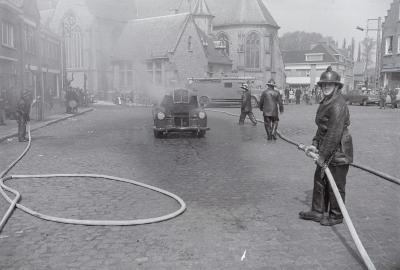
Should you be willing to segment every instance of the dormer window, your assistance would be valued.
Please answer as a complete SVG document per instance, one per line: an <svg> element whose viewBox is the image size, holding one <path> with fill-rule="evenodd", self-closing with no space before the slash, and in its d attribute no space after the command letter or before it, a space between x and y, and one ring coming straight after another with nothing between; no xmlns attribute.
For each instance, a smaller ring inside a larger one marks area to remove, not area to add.
<svg viewBox="0 0 400 270"><path fill-rule="evenodd" d="M319 61L323 61L323 53L309 53L311 54L307 54L305 55L306 59L306 62L312 62Z"/></svg>

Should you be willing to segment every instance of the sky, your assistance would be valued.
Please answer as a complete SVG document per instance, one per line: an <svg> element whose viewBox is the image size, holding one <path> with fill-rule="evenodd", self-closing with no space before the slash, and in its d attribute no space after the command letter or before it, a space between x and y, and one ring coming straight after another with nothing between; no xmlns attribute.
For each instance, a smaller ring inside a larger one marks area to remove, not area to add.
<svg viewBox="0 0 400 270"><path fill-rule="evenodd" d="M367 19L376 19L381 16L383 22L391 3L395 0L263 0L266 6L280 27L279 36L287 32L300 31L320 33L325 36L331 36L338 41L340 48L345 37L348 46L351 42L351 38L354 37L357 43L365 37L366 33L356 29L356 26L365 27L367 23ZM369 31L368 35L376 40L377 35L377 31ZM377 21L369 21L369 28L376 28Z"/></svg>

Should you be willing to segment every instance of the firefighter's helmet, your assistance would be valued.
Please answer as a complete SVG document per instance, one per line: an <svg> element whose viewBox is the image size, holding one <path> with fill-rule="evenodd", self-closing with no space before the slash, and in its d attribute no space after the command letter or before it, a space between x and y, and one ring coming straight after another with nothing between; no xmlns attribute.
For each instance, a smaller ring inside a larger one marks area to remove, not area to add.
<svg viewBox="0 0 400 270"><path fill-rule="evenodd" d="M336 72L332 70L331 66L328 66L328 67L325 72L322 73L320 77L320 82L319 80L317 84L321 87L321 84L324 83L334 83L338 85L340 90L343 86L343 83L341 82L341 78L339 74Z"/></svg>
<svg viewBox="0 0 400 270"><path fill-rule="evenodd" d="M243 89L247 91L249 90L248 84L244 83L243 83L241 87Z"/></svg>
<svg viewBox="0 0 400 270"><path fill-rule="evenodd" d="M276 84L274 79L270 79L266 84L268 86L276 87Z"/></svg>

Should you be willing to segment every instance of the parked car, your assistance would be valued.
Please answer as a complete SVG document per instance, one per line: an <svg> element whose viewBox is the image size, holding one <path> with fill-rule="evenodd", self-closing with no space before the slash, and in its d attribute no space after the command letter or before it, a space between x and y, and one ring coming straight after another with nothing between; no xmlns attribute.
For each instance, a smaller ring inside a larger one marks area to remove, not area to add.
<svg viewBox="0 0 400 270"><path fill-rule="evenodd" d="M379 103L379 99L378 95L371 93L373 92L370 89L366 90L353 90L343 95L345 99L348 104L357 104L365 106L371 104L378 105Z"/></svg>
<svg viewBox="0 0 400 270"><path fill-rule="evenodd" d="M174 89L171 94L166 94L159 105L155 105L153 109L154 131L154 135L156 138L160 138L171 132L188 132L199 137L204 137L208 129L207 124L207 115L203 108L199 104L197 94L189 89Z"/></svg>

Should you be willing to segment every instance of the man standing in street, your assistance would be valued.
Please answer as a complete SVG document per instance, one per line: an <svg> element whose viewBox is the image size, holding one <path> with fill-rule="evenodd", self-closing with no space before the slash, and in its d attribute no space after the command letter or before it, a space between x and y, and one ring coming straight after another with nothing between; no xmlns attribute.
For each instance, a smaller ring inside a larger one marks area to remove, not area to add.
<svg viewBox="0 0 400 270"><path fill-rule="evenodd" d="M257 125L257 121L253 113L252 112L251 95L248 84L244 84L240 87L243 89L241 101L241 112L239 120L239 124L242 125L244 124L244 121L247 115L254 126Z"/></svg>
<svg viewBox="0 0 400 270"><path fill-rule="evenodd" d="M283 113L284 110L281 96L279 92L275 90L276 84L274 80L270 79L267 83L267 89L262 92L260 99L259 108L263 112L265 129L267 133L267 140L277 139L277 136L276 136L279 119L279 113L278 112ZM278 109L279 105L279 112Z"/></svg>
<svg viewBox="0 0 400 270"><path fill-rule="evenodd" d="M0 125L6 125L5 122L5 114L6 98L6 92L3 88L0 93Z"/></svg>
<svg viewBox="0 0 400 270"><path fill-rule="evenodd" d="M18 125L18 136L19 142L25 142L29 140L26 137L26 125L30 120L31 97L30 91L26 89L21 95L21 97L18 102L16 108L16 118Z"/></svg>
<svg viewBox="0 0 400 270"><path fill-rule="evenodd" d="M379 109L385 109L386 107L386 100L387 92L384 88L380 88L379 91Z"/></svg>
<svg viewBox="0 0 400 270"><path fill-rule="evenodd" d="M353 149L352 138L348 130L350 123L350 114L345 100L340 91L343 85L340 81L340 75L329 66L326 71L322 73L318 84L321 88L323 96L322 100L317 111L315 121L318 127L316 134L313 139L311 146L307 146L305 150L307 155L311 152L319 155L316 169L314 175L314 183L312 203L310 211L303 211L298 214L301 219L314 221L326 226L332 226L343 222L343 216L341 210L325 173L325 168L328 167L331 172L343 201L345 200L345 193L346 177L349 169L349 165L353 160ZM324 215L328 212L328 216Z"/></svg>

